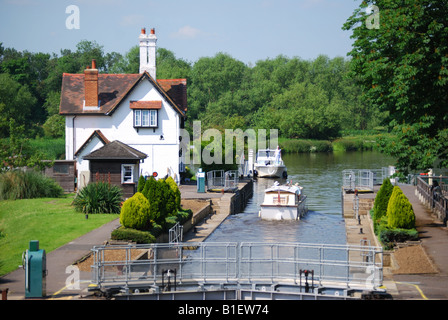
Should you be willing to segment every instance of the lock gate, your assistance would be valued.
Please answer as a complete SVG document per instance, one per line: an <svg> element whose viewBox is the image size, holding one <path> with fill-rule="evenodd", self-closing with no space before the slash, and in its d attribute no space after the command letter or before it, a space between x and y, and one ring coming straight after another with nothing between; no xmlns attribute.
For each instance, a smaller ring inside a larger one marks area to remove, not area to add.
<svg viewBox="0 0 448 320"><path fill-rule="evenodd" d="M383 277L382 248L364 246L293 243L224 243L202 242L200 243L176 243L164 244L113 246L97 246L92 249L94 260L92 267L92 278L89 289L114 298L137 299L239 299L267 297L286 299L349 299L362 292L381 292ZM121 250L125 252L125 259L120 261L111 261L107 257L109 250ZM351 262L348 257L354 253L361 256L368 255L370 259L360 259ZM140 251L139 257L135 258L134 250Z"/></svg>

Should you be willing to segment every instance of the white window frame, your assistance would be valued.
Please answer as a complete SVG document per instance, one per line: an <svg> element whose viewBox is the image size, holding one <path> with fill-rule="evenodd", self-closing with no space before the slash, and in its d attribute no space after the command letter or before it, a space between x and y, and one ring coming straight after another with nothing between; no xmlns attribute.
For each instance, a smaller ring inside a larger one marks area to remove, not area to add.
<svg viewBox="0 0 448 320"><path fill-rule="evenodd" d="M157 116L158 118L158 111L156 110L148 110L150 111L149 116L149 126L152 127L157 127L158 121Z"/></svg>
<svg viewBox="0 0 448 320"><path fill-rule="evenodd" d="M124 184L130 184L135 183L134 178L135 164L122 164L121 167L121 183ZM126 177L126 167L129 167L131 171L130 180L129 179L127 175Z"/></svg>
<svg viewBox="0 0 448 320"><path fill-rule="evenodd" d="M141 127L142 123L142 114L141 110L134 110L134 127Z"/></svg>
<svg viewBox="0 0 448 320"><path fill-rule="evenodd" d="M134 127L139 128L157 128L158 126L158 110L153 109L147 110L136 109L135 111L134 109Z"/></svg>

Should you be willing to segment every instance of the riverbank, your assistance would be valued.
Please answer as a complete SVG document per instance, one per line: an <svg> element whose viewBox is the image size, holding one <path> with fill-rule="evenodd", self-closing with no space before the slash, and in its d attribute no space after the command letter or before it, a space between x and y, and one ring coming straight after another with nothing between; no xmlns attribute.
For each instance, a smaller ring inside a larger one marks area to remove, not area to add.
<svg viewBox="0 0 448 320"><path fill-rule="evenodd" d="M377 139L382 136L389 134L385 133L377 133L373 132L364 134L348 135L343 136L334 140L297 139L291 139L279 138L279 146L282 150L283 153L304 153L327 152L340 152L363 151L367 151L378 150L378 146Z"/></svg>

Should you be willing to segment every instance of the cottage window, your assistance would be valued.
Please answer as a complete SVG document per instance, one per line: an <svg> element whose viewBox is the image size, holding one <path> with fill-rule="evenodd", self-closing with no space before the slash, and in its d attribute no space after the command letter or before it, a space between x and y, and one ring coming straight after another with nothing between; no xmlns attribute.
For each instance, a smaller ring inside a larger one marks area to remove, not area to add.
<svg viewBox="0 0 448 320"><path fill-rule="evenodd" d="M122 183L125 184L130 183L134 183L134 166L136 165L129 164L125 164L121 166L123 167L122 168L121 172L122 176Z"/></svg>
<svg viewBox="0 0 448 320"><path fill-rule="evenodd" d="M154 128L158 127L158 111L156 110L134 110L134 127L135 127L142 128L140 127Z"/></svg>
<svg viewBox="0 0 448 320"><path fill-rule="evenodd" d="M137 127L141 127L141 110L134 110L134 126Z"/></svg>

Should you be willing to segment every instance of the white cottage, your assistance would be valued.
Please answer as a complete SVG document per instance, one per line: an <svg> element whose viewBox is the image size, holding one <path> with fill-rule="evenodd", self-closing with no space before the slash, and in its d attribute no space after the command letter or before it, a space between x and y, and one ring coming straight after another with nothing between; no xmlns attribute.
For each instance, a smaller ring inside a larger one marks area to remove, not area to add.
<svg viewBox="0 0 448 320"><path fill-rule="evenodd" d="M115 184L121 184L127 195L133 194L140 175L152 175L162 177L169 175L179 182L179 174L183 168L180 152L180 137L187 109L186 79L160 80L156 78L156 46L157 38L153 28L149 35L143 28L139 37L140 45L140 74L99 74L94 59L91 67L86 69L84 74L63 74L60 110L60 114L66 116L66 160L76 160L76 167L78 188L82 188L90 182L100 179L109 179Z"/></svg>

